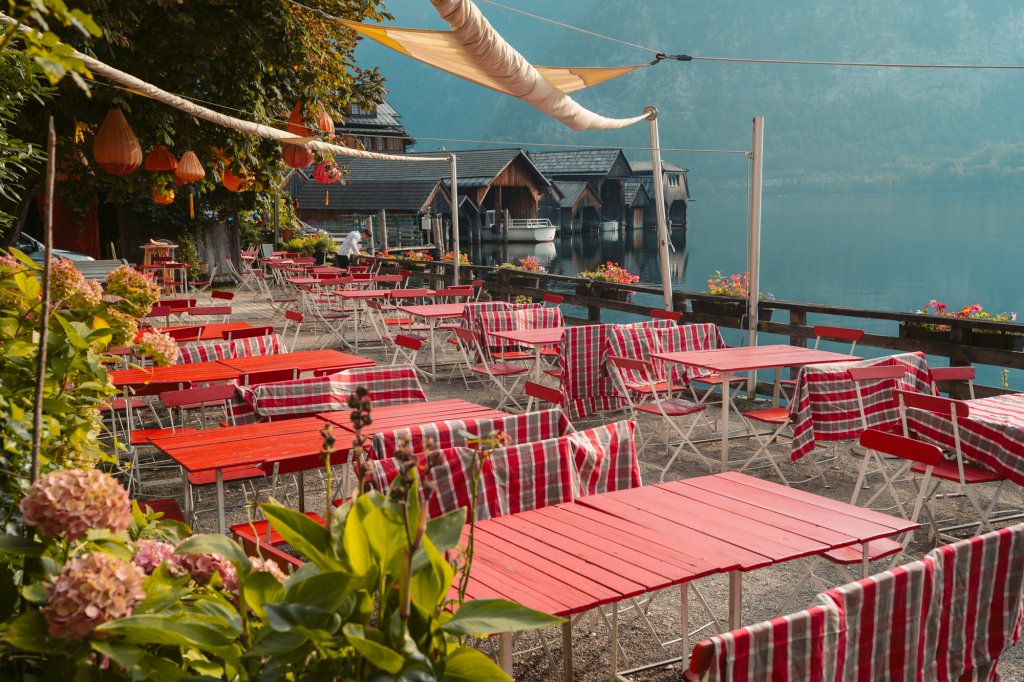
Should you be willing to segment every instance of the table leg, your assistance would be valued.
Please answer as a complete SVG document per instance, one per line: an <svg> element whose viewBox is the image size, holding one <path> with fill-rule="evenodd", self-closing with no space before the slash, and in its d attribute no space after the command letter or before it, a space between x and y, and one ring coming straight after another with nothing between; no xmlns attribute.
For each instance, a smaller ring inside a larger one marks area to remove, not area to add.
<svg viewBox="0 0 1024 682"><path fill-rule="evenodd" d="M573 682L574 678L573 662L572 629L571 616L561 625L562 635L563 676L563 682Z"/></svg>
<svg viewBox="0 0 1024 682"><path fill-rule="evenodd" d="M742 574L739 570L730 571L729 578L729 625L730 629L735 629L741 626L742 620Z"/></svg>
<svg viewBox="0 0 1024 682"><path fill-rule="evenodd" d="M731 407L731 395L730 390L732 375L730 372L722 372L720 376L722 380L721 388L722 392L721 442L721 470L724 474L728 469L729 432L730 434L729 419L729 415Z"/></svg>
<svg viewBox="0 0 1024 682"><path fill-rule="evenodd" d="M684 582L680 587L680 610L681 630L680 641L682 648L681 660L685 667L691 650L689 642L689 613L688 584Z"/></svg>
<svg viewBox="0 0 1024 682"><path fill-rule="evenodd" d="M513 656L512 633L506 632L498 635L499 641L499 667L511 677L513 673Z"/></svg>
<svg viewBox="0 0 1024 682"><path fill-rule="evenodd" d="M775 369L773 392L773 407L778 408L780 403L781 383L780 385L782 368L780 367Z"/></svg>
<svg viewBox="0 0 1024 682"><path fill-rule="evenodd" d="M226 534L227 530L226 523L225 500L223 474L222 469L216 469L216 488L218 508L218 513L219 533Z"/></svg>
<svg viewBox="0 0 1024 682"><path fill-rule="evenodd" d="M436 318L428 318L427 321L429 330L429 334L431 351L431 379L436 381L436 345L435 330Z"/></svg>
<svg viewBox="0 0 1024 682"><path fill-rule="evenodd" d="M862 557L861 561L862 569L862 578L867 578L869 575L869 547L870 543L865 541L862 545Z"/></svg>
<svg viewBox="0 0 1024 682"><path fill-rule="evenodd" d="M611 678L612 682L616 682L618 678L618 656L619 652L618 633L618 602L614 602L612 606L611 633Z"/></svg>
<svg viewBox="0 0 1024 682"><path fill-rule="evenodd" d="M305 511L305 500L304 477L304 471L299 471L297 477L299 510L304 513ZM329 495L331 491L327 491Z"/></svg>
<svg viewBox="0 0 1024 682"><path fill-rule="evenodd" d="M182 478L183 500L183 504L184 516L187 523L191 524L195 523L192 517L192 493L188 480L188 474L184 467L179 466Z"/></svg>

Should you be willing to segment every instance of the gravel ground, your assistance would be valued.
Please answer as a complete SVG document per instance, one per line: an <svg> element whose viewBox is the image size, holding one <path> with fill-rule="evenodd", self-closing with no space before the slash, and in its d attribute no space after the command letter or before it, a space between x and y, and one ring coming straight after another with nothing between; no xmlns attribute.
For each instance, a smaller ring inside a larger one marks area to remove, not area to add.
<svg viewBox="0 0 1024 682"><path fill-rule="evenodd" d="M678 638L681 630L678 587L657 592L643 609L658 635L657 639L635 607L619 615L620 668L630 668L682 655L679 643L662 648L658 641ZM749 624L779 616L788 596L793 597L788 612L805 607L822 588L806 581L794 595L790 595L808 569L808 559L750 572L743 577L743 622ZM576 680L603 680L608 678L610 642L608 630L596 611L579 618L573 625L573 654ZM534 649L515 656L515 679L529 682L561 679L561 632L556 628L544 632L550 656L543 650L540 633L525 634L517 641L516 650ZM838 448L839 456L827 469L826 483L820 478L795 486L843 502L850 500L861 459L846 446ZM725 619L728 605L728 584L725 576L711 576L693 584L711 607L712 615L704 613L693 590L690 594L690 631L700 629L715 618ZM703 422L694 430L694 441L708 440L698 446L707 458L699 459L694 455L680 457L669 470L666 480L706 475L718 461L718 436ZM461 381L452 384L442 380L424 385L429 399L461 398L492 407L496 404L496 392L475 386L467 390ZM639 455L644 482L657 482L670 450L653 438ZM252 301L252 295L243 293L235 298L233 319L267 324L272 312L266 305ZM1024 656L1020 645L1005 654L999 670L1005 682L1024 682ZM243 522L249 513L239 484L228 488L229 524ZM154 474L144 489L146 496L181 495L180 484L166 481L166 472ZM679 680L683 669L679 662L634 675L630 678L642 681ZM962 497L940 501L937 512L940 517L970 520L969 506ZM326 499L318 475L306 475L307 509L322 510ZM902 562L922 557L933 547L926 532L918 530ZM831 563L821 561L814 571L831 586L848 582ZM786 457L782 470L791 481L809 477L811 469L807 463L791 464ZM304 330L295 349L319 348L327 339L313 330ZM360 354L383 363L390 361L383 351L365 347L370 338L368 331L361 338ZM202 513L195 528L201 532L216 532L216 513ZM730 442L735 458L750 452L754 440L742 438ZM644 414L640 420L640 432L654 435L658 419ZM777 481L770 469L749 470L745 473ZM215 502L212 486L199 501L200 508ZM875 572L889 567L887 559L872 565ZM741 410L764 405L741 400ZM492 642L480 642L481 649L490 654ZM1015 503L1021 498L1005 494L1002 501ZM332 341L326 346L349 350ZM283 322L278 316L273 323L279 325Z"/></svg>

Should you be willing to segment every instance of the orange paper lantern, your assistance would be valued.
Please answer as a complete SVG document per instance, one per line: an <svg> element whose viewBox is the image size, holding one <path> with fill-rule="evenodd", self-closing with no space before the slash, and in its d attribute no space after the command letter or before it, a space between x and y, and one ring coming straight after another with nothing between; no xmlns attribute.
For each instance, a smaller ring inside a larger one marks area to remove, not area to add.
<svg viewBox="0 0 1024 682"><path fill-rule="evenodd" d="M172 188L164 191L153 189L151 193L154 202L159 205L167 205L172 203L175 198L175 192Z"/></svg>
<svg viewBox="0 0 1024 682"><path fill-rule="evenodd" d="M183 184L187 184L198 181L205 177L205 171L194 152L190 151L186 151L179 160L175 174L176 183Z"/></svg>
<svg viewBox="0 0 1024 682"><path fill-rule="evenodd" d="M143 164L143 168L148 171L175 171L179 163L172 153L163 146L156 145L147 156Z"/></svg>
<svg viewBox="0 0 1024 682"><path fill-rule="evenodd" d="M318 111L316 120L318 126L322 132L326 133L330 136L333 136L335 132L335 125L332 117L325 108L320 107Z"/></svg>
<svg viewBox="0 0 1024 682"><path fill-rule="evenodd" d="M305 137L309 136L313 133L304 123L302 115L302 102L300 99L294 107L287 124L287 131L300 137Z"/></svg>
<svg viewBox="0 0 1024 682"><path fill-rule="evenodd" d="M137 169L142 163L142 151L139 142L120 109L112 108L108 112L94 140L93 154L97 164L107 172L116 175L128 175Z"/></svg>
<svg viewBox="0 0 1024 682"><path fill-rule="evenodd" d="M292 168L304 168L312 164L314 160L314 154L304 146L282 143L282 156L285 164Z"/></svg>
<svg viewBox="0 0 1024 682"><path fill-rule="evenodd" d="M239 192L246 191L250 183L250 179L244 171L240 175L236 175L229 169L225 169L221 181L223 186L230 191L235 192Z"/></svg>

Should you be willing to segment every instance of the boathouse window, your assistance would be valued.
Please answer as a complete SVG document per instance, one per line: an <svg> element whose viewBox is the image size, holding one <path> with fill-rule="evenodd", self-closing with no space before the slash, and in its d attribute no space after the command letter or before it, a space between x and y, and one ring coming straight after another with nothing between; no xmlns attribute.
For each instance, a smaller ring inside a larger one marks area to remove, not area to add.
<svg viewBox="0 0 1024 682"><path fill-rule="evenodd" d="M678 174L669 174L667 183L669 187L680 187L680 178Z"/></svg>

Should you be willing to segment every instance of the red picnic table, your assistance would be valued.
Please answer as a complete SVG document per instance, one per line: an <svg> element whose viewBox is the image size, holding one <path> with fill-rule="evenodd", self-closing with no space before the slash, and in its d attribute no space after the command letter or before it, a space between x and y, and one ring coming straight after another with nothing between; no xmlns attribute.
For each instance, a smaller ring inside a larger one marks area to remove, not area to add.
<svg viewBox="0 0 1024 682"><path fill-rule="evenodd" d="M219 361L211 361L198 363L115 370L107 373L116 388L135 388L154 383L170 383L181 382L204 383L237 379L240 375L239 371Z"/></svg>
<svg viewBox="0 0 1024 682"><path fill-rule="evenodd" d="M473 569L467 593L470 598L505 598L564 618L603 605L612 605L611 679L618 679L618 603L625 599L715 574L729 573L729 627L738 627L742 620L742 576L745 572L842 548L859 546L866 560L870 542L915 529L918 524L734 472L713 475L583 497L574 502L477 522ZM564 679L572 680L571 623L563 623ZM681 589L682 650L688 652L688 592ZM510 634L501 635L501 664L511 673Z"/></svg>
<svg viewBox="0 0 1024 682"><path fill-rule="evenodd" d="M187 339L178 339L179 343L190 341L209 341L213 340L224 339L227 332L248 329L254 327L250 323L244 322L229 322L225 323L220 323L193 325L187 325L164 327L158 328L158 331L164 332L198 326L202 326L203 330L200 336Z"/></svg>
<svg viewBox="0 0 1024 682"><path fill-rule="evenodd" d="M730 385L735 373L771 369L775 370L775 386L774 405L778 406L781 369L821 363L852 362L862 359L855 356L808 348L785 345L726 348L708 350L665 353L652 353L651 357L665 362L706 369L719 374L722 381L721 465L722 472L728 469L729 423L731 407Z"/></svg>
<svg viewBox="0 0 1024 682"><path fill-rule="evenodd" d="M466 304L462 303L452 304L434 304L399 306L397 309L411 317L417 317L425 320L429 328L431 355L431 377L436 376L436 342L435 337L436 325L440 320L461 318Z"/></svg>
<svg viewBox="0 0 1024 682"><path fill-rule="evenodd" d="M319 457L322 449L322 430L328 423L338 428L332 464L347 463L353 430L349 421L350 411L335 411L300 418L246 425L222 427L179 435L153 439L152 444L181 465L184 475L214 472L217 494L220 532L225 533L227 529L224 507L224 472L228 470L264 468L268 464L288 462L290 471L317 468L323 464ZM409 425L457 419L506 417L506 413L457 399L377 407L372 411L374 424L363 433L368 437L382 430L392 430ZM300 508L304 501L304 492L300 483ZM189 503L186 495L186 512Z"/></svg>
<svg viewBox="0 0 1024 682"><path fill-rule="evenodd" d="M372 360L330 349L313 350L220 360L220 362L241 374L277 370L295 370L300 373L320 369L330 368L339 371L349 369L374 366L376 363Z"/></svg>

